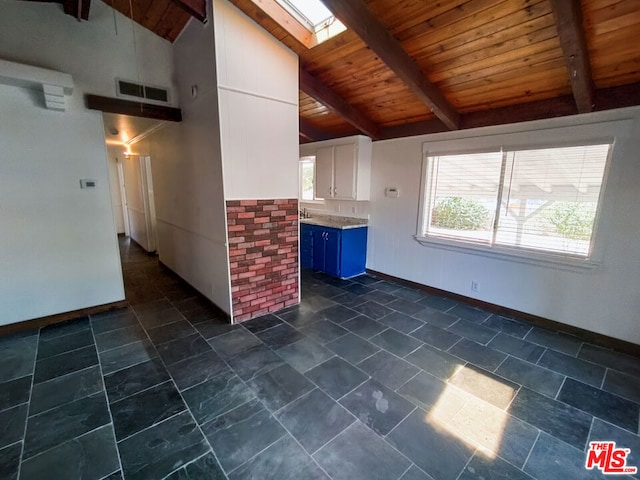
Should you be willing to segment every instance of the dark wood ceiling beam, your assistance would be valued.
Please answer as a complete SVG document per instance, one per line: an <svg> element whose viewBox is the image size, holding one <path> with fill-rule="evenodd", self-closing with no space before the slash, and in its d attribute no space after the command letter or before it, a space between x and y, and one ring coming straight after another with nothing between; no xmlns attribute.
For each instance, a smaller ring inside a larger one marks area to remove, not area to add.
<svg viewBox="0 0 640 480"><path fill-rule="evenodd" d="M594 89L584 27L580 0L550 0L558 32L559 38L569 75L569 79L579 113L586 113L593 110L593 93Z"/></svg>
<svg viewBox="0 0 640 480"><path fill-rule="evenodd" d="M170 1L179 7L201 22L206 24L207 20L206 0L172 0Z"/></svg>
<svg viewBox="0 0 640 480"><path fill-rule="evenodd" d="M45 3L58 3L62 5L64 13L70 15L74 17L78 20L89 20L89 15L91 3L91 0L25 0L29 1Z"/></svg>
<svg viewBox="0 0 640 480"><path fill-rule="evenodd" d="M363 0L323 0L323 2L341 22L356 33L378 56L433 112L450 129L459 129L460 115L446 99L442 93L424 74L416 62L408 55L399 42L375 16Z"/></svg>
<svg viewBox="0 0 640 480"><path fill-rule="evenodd" d="M300 67L299 74L300 83L299 87L302 91L327 107L363 133L375 140L379 139L380 135L378 126L331 89Z"/></svg>
<svg viewBox="0 0 640 480"><path fill-rule="evenodd" d="M97 110L107 113L111 113L127 115L177 122L182 122L181 110L177 108L125 100L120 99L89 94L85 94L85 102L88 109Z"/></svg>
<svg viewBox="0 0 640 480"><path fill-rule="evenodd" d="M299 135L309 141L319 141L328 139L333 137L332 136L314 126L308 121L301 117L299 119Z"/></svg>

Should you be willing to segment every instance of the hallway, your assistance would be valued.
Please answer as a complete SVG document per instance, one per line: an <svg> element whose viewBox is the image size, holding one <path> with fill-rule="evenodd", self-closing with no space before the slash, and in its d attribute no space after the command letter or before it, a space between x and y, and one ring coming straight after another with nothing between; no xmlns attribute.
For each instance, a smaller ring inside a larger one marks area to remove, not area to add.
<svg viewBox="0 0 640 480"><path fill-rule="evenodd" d="M578 340L366 275L349 281L303 272L303 304L232 327L224 322L206 300L130 241L119 240L128 308L0 338L0 479L123 479L178 479L372 479L391 480L508 478L512 479L603 478L599 471L583 469L588 441L613 440L632 451L627 465L639 465L640 361Z"/></svg>

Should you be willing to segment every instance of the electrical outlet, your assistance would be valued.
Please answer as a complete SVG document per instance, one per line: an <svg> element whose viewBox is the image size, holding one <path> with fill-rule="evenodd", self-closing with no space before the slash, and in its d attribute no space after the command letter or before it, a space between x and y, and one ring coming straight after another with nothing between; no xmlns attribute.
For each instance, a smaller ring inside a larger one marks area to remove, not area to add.
<svg viewBox="0 0 640 480"><path fill-rule="evenodd" d="M479 292L479 285L477 281L473 280L471 282L471 291L474 292Z"/></svg>

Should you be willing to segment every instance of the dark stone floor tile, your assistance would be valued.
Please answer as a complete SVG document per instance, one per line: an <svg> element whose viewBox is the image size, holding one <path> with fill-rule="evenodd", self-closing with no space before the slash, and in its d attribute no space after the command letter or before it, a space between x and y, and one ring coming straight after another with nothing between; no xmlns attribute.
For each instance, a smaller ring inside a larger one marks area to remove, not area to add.
<svg viewBox="0 0 640 480"><path fill-rule="evenodd" d="M86 328L76 332L46 340L42 336L39 342L38 349L37 361L74 350L93 345L93 335L90 329Z"/></svg>
<svg viewBox="0 0 640 480"><path fill-rule="evenodd" d="M242 328L240 324L231 324L222 320L212 319L208 319L202 322L196 323L193 325L203 337L208 340L233 331Z"/></svg>
<svg viewBox="0 0 640 480"><path fill-rule="evenodd" d="M432 308L440 311L445 312L453 307L459 303L453 299L429 295L424 295L426 296L417 302L426 307Z"/></svg>
<svg viewBox="0 0 640 480"><path fill-rule="evenodd" d="M211 351L211 346L198 334L187 336L158 346L158 353L166 365L170 365L191 357L210 351Z"/></svg>
<svg viewBox="0 0 640 480"><path fill-rule="evenodd" d="M178 391L172 382L168 381L125 398L110 405L115 430L116 438L120 441L142 430L185 410L186 407Z"/></svg>
<svg viewBox="0 0 640 480"><path fill-rule="evenodd" d="M620 427L621 427L636 433L638 432L640 409L640 404L625 399L616 395L590 386L570 378L567 378L558 396L558 400L573 406Z"/></svg>
<svg viewBox="0 0 640 480"><path fill-rule="evenodd" d="M229 319L223 316L218 310L211 306L205 307L198 307L192 310L179 312L183 317L194 325L202 323L213 322L229 324Z"/></svg>
<svg viewBox="0 0 640 480"><path fill-rule="evenodd" d="M282 358L262 343L227 359L226 361L238 376L245 381L264 373L283 364Z"/></svg>
<svg viewBox="0 0 640 480"><path fill-rule="evenodd" d="M383 280L376 283L372 288L376 289L375 290L390 294L396 291L402 287L399 284Z"/></svg>
<svg viewBox="0 0 640 480"><path fill-rule="evenodd" d="M592 362L593 362L632 376L640 377L640 359L638 358L616 352L587 344L584 344L577 357Z"/></svg>
<svg viewBox="0 0 640 480"><path fill-rule="evenodd" d="M605 374L605 368L593 363L589 362L551 350L546 350L538 362L538 365L576 379L596 387L600 387L603 378Z"/></svg>
<svg viewBox="0 0 640 480"><path fill-rule="evenodd" d="M242 326L246 328L246 329L255 334L276 326L280 325L284 322L273 314L268 314L243 322Z"/></svg>
<svg viewBox="0 0 640 480"><path fill-rule="evenodd" d="M488 458L481 453L476 453L467 465L457 480L484 480L488 478L515 480L533 480L531 477L512 465L504 461L498 457L494 458Z"/></svg>
<svg viewBox="0 0 640 480"><path fill-rule="evenodd" d="M487 370L493 371L499 365L507 358L506 354L467 339L463 338L448 350L448 352L471 363Z"/></svg>
<svg viewBox="0 0 640 480"><path fill-rule="evenodd" d="M394 390L398 388L418 373L419 369L407 362L384 351L381 351L361 362L357 366L381 383Z"/></svg>
<svg viewBox="0 0 640 480"><path fill-rule="evenodd" d="M392 310L375 302L370 301L363 304L353 307L352 308L361 314L366 316L374 320L377 320L388 314L392 313Z"/></svg>
<svg viewBox="0 0 640 480"><path fill-rule="evenodd" d="M488 345L489 347L511 355L531 363L535 363L539 360L541 356L546 350L542 347L500 332Z"/></svg>
<svg viewBox="0 0 640 480"><path fill-rule="evenodd" d="M315 312L319 312L336 304L335 301L330 300L324 297L315 295L304 295L300 303L301 307Z"/></svg>
<svg viewBox="0 0 640 480"><path fill-rule="evenodd" d="M380 349L369 342L353 334L349 333L327 344L326 347L344 359L353 364L355 364L361 361L379 351Z"/></svg>
<svg viewBox="0 0 640 480"><path fill-rule="evenodd" d="M454 480L462 470L473 453L475 449L471 447L455 436L436 424L432 424L427 413L419 409L406 418L386 439L419 467L434 478L440 480Z"/></svg>
<svg viewBox="0 0 640 480"><path fill-rule="evenodd" d="M356 422L344 431L324 447L314 454L315 459L330 476L334 480L378 480L397 479L410 466L410 462L391 447L377 435L360 423Z"/></svg>
<svg viewBox="0 0 640 480"><path fill-rule="evenodd" d="M564 376L550 370L545 369L533 364L521 360L514 357L508 357L500 366L496 371L497 374L512 381L525 386L541 394L554 398L562 385L565 378Z"/></svg>
<svg viewBox="0 0 640 480"><path fill-rule="evenodd" d="M319 389L315 389L277 412L276 416L285 427L300 443L308 452L312 454L355 421L354 417L341 406Z"/></svg>
<svg viewBox="0 0 640 480"><path fill-rule="evenodd" d="M303 373L334 356L334 354L326 348L307 338L303 339L281 348L276 351L278 355L299 372Z"/></svg>
<svg viewBox="0 0 640 480"><path fill-rule="evenodd" d="M394 295L400 298L413 302L417 302L425 298L425 293L421 292L421 291L410 288L405 287L401 287L401 288L395 291Z"/></svg>
<svg viewBox="0 0 640 480"><path fill-rule="evenodd" d="M370 339L371 342L388 351L398 356L403 357L419 347L422 343L414 338L401 333L392 329L388 329Z"/></svg>
<svg viewBox="0 0 640 480"><path fill-rule="evenodd" d="M21 469L21 479L25 480L56 479L100 479L118 470L120 466L113 431L110 424L86 434L56 446L40 455L30 458L23 463Z"/></svg>
<svg viewBox="0 0 640 480"><path fill-rule="evenodd" d="M263 344L251 333L241 328L241 329L232 331L209 340L209 343L213 348L222 358L226 359L244 352L250 348L261 345Z"/></svg>
<svg viewBox="0 0 640 480"><path fill-rule="evenodd" d="M156 358L149 361L134 365L105 376L104 381L108 398L110 403L116 402L141 391L164 382L170 379L169 375L162 363L159 359Z"/></svg>
<svg viewBox="0 0 640 480"><path fill-rule="evenodd" d="M424 309L412 316L430 325L444 329L448 327L454 323L458 321L458 317L436 310L428 308L424 308Z"/></svg>
<svg viewBox="0 0 640 480"><path fill-rule="evenodd" d="M592 420L592 416L575 408L558 401L554 400L523 387L512 403L509 410L511 414L529 423L567 443L581 450L584 449Z"/></svg>
<svg viewBox="0 0 640 480"><path fill-rule="evenodd" d="M68 403L34 416L28 418L23 457L28 458L66 441L93 430L110 422L109 412L107 407L105 395L101 393Z"/></svg>
<svg viewBox="0 0 640 480"><path fill-rule="evenodd" d="M119 443L119 448L125 479L144 480L154 478L163 478L175 470L206 453L210 448L188 411L184 412L140 432Z"/></svg>
<svg viewBox="0 0 640 480"><path fill-rule="evenodd" d="M448 310L447 313L456 316L465 320L479 324L483 322L488 319L491 315L490 313L484 310L467 305L459 304Z"/></svg>
<svg viewBox="0 0 640 480"><path fill-rule="evenodd" d="M157 352L150 341L146 340L119 347L99 354L103 372L103 375L107 375L116 371L141 363L146 362L157 357Z"/></svg>
<svg viewBox="0 0 640 480"><path fill-rule="evenodd" d="M365 285L369 286L381 282L381 279L375 277L368 274L363 274L356 277L350 279L351 281ZM377 284L376 286L373 288L377 288Z"/></svg>
<svg viewBox="0 0 640 480"><path fill-rule="evenodd" d="M348 331L336 324L327 320L322 320L300 328L300 332L321 344L325 344L334 340L348 333Z"/></svg>
<svg viewBox="0 0 640 480"><path fill-rule="evenodd" d="M526 335L525 340L529 341L566 354L576 356L580 348L582 342L575 337L543 329L534 326L531 331Z"/></svg>
<svg viewBox="0 0 640 480"><path fill-rule="evenodd" d="M340 324L355 317L359 315L359 313L345 306L338 304L318 312L322 317L335 323Z"/></svg>
<svg viewBox="0 0 640 480"><path fill-rule="evenodd" d="M30 411L30 415L34 415L58 406L101 392L103 388L103 382L99 366L92 367L59 377L34 385L31 396Z"/></svg>
<svg viewBox="0 0 640 480"><path fill-rule="evenodd" d="M361 298L367 301L372 301L382 305L386 305L399 299L395 296L391 294L385 293L378 290L373 291L360 296Z"/></svg>
<svg viewBox="0 0 640 480"><path fill-rule="evenodd" d="M169 476L166 480L226 480L227 478L220 466L213 453L211 452L183 467Z"/></svg>
<svg viewBox="0 0 640 480"><path fill-rule="evenodd" d="M176 322L185 320L185 316L173 307L168 309L144 315L139 315L139 322L147 329L155 328L161 326L170 324ZM188 320L193 321L193 317Z"/></svg>
<svg viewBox="0 0 640 480"><path fill-rule="evenodd" d="M400 312L394 312L390 314L383 317L378 320L379 322L397 330L403 333L407 334L411 332L424 325L424 322Z"/></svg>
<svg viewBox="0 0 640 480"><path fill-rule="evenodd" d="M346 292L361 296L372 292L375 289L356 283L352 283L341 288ZM334 297L335 301L337 301L344 305L346 304L342 301L337 299L340 297Z"/></svg>
<svg viewBox="0 0 640 480"><path fill-rule="evenodd" d="M397 390L397 393L401 395L419 407L428 411L435 405L444 398L455 408L461 408L465 401L463 395L457 393L454 389L447 390L447 385L439 379L427 373L423 372L414 377Z"/></svg>
<svg viewBox="0 0 640 480"><path fill-rule="evenodd" d="M467 363L464 360L437 349L428 345L424 345L405 357L406 361L445 381L452 377L455 373Z"/></svg>
<svg viewBox="0 0 640 480"><path fill-rule="evenodd" d="M339 304L352 309L357 306L365 303L368 301L361 296L350 292L346 292L333 298L333 300Z"/></svg>
<svg viewBox="0 0 640 480"><path fill-rule="evenodd" d="M0 383L0 411L26 402L29 400L29 395L31 390L32 376L30 375L5 382Z"/></svg>
<svg viewBox="0 0 640 480"><path fill-rule="evenodd" d="M602 388L609 392L633 401L640 403L640 382L637 378L612 370L608 370Z"/></svg>
<svg viewBox="0 0 640 480"><path fill-rule="evenodd" d="M155 314L172 308L173 304L167 299L163 298L163 299L142 303L133 306L133 309L139 317L154 315Z"/></svg>
<svg viewBox="0 0 640 480"><path fill-rule="evenodd" d="M197 333L193 326L188 321L185 320L154 328L148 330L149 339L157 346L168 342L186 337Z"/></svg>
<svg viewBox="0 0 640 480"><path fill-rule="evenodd" d="M399 480L433 480L433 479L413 464L409 469Z"/></svg>
<svg viewBox="0 0 640 480"><path fill-rule="evenodd" d="M147 340L147 334L140 324L130 326L95 335L95 340L98 352L101 352L136 342Z"/></svg>
<svg viewBox="0 0 640 480"><path fill-rule="evenodd" d="M617 448L629 448L630 452L626 458L628 466L640 466L640 436L623 429L610 424L595 417L587 443L594 442L614 441Z"/></svg>
<svg viewBox="0 0 640 480"><path fill-rule="evenodd" d="M408 315L414 315L420 312L423 308L423 306L411 301L401 298L387 304L386 306L398 312Z"/></svg>
<svg viewBox="0 0 640 480"><path fill-rule="evenodd" d="M362 422L370 428L382 436L386 435L395 427L415 408L413 404L383 385L371 379L341 399L339 403L346 408Z"/></svg>
<svg viewBox="0 0 640 480"><path fill-rule="evenodd" d="M506 408L512 400L518 391L519 386L513 382L497 376L485 370L471 365L467 365L460 370L448 383L456 386L465 391L502 409Z"/></svg>
<svg viewBox="0 0 640 480"><path fill-rule="evenodd" d="M48 325L40 330L40 340L50 340L58 337L67 335L90 329L90 324L89 317L83 315L82 317Z"/></svg>
<svg viewBox="0 0 640 480"><path fill-rule="evenodd" d="M524 467L524 471L537 479L561 479L594 480L602 478L598 470L585 470L585 463L586 455L582 449L575 448L552 436L542 432L531 453L531 454Z"/></svg>
<svg viewBox="0 0 640 480"><path fill-rule="evenodd" d="M22 440L24 432L25 423L28 409L28 404L24 403L0 412L0 448L3 448L18 441Z"/></svg>
<svg viewBox="0 0 640 480"><path fill-rule="evenodd" d="M262 405L258 400L253 400L205 424L202 428L214 450L222 467L228 472L233 470L287 434L283 427Z"/></svg>
<svg viewBox="0 0 640 480"><path fill-rule="evenodd" d="M16 443L14 444L0 449L0 477L4 480L17 480L20 463L20 458L22 447L22 443Z"/></svg>
<svg viewBox="0 0 640 480"><path fill-rule="evenodd" d="M334 357L306 372L306 376L310 379L332 397L338 399L365 381L369 377L365 373L351 365L342 359Z"/></svg>
<svg viewBox="0 0 640 480"><path fill-rule="evenodd" d="M447 328L447 330L463 337L481 344L485 345L495 337L498 332L478 324L462 319Z"/></svg>
<svg viewBox="0 0 640 480"><path fill-rule="evenodd" d="M279 440L264 451L233 472L230 476L230 480L251 480L261 478L269 478L281 480L298 480L302 479L315 480L329 480L329 478L312 459L291 437L287 435Z"/></svg>
<svg viewBox="0 0 640 480"><path fill-rule="evenodd" d="M527 333L532 329L532 325L509 318L494 314L482 323L484 326L521 339L525 337Z"/></svg>
<svg viewBox="0 0 640 480"><path fill-rule="evenodd" d="M255 391L258 396L269 410L275 411L290 403L304 394L309 392L316 387L303 375L287 364L282 365L267 372L248 381L248 386Z"/></svg>
<svg viewBox="0 0 640 480"><path fill-rule="evenodd" d="M298 328L315 322L323 319L323 316L321 314L309 309L305 309L296 305L295 309L286 312L280 313L278 311L278 316L291 325Z"/></svg>
<svg viewBox="0 0 640 480"><path fill-rule="evenodd" d="M118 329L139 325L138 319L133 311L128 311L118 315L111 316L104 318L92 318L91 322L93 331L95 335Z"/></svg>
<svg viewBox="0 0 640 480"><path fill-rule="evenodd" d="M64 375L93 366L98 364L98 359L95 347L92 345L87 347L47 358L36 363L34 378L34 383L38 383L46 381L59 376Z"/></svg>
<svg viewBox="0 0 640 480"><path fill-rule="evenodd" d="M168 367L170 373L180 391L211 379L220 374L230 369L223 360L212 350L170 365Z"/></svg>
<svg viewBox="0 0 640 480"><path fill-rule="evenodd" d="M14 338L8 339L0 345L0 357L2 360L0 363L0 382L4 382L33 374L38 340L38 336L29 336L31 337Z"/></svg>
<svg viewBox="0 0 640 480"><path fill-rule="evenodd" d="M411 333L411 336L415 337L423 342L443 350L447 350L449 348L461 339L459 335L435 326L427 324Z"/></svg>
<svg viewBox="0 0 640 480"><path fill-rule="evenodd" d="M256 335L262 342L274 350L295 342L304 338L303 332L302 332L284 323L257 334Z"/></svg>
<svg viewBox="0 0 640 480"><path fill-rule="evenodd" d="M386 329L387 327L379 323L374 320L362 315L361 315L343 323L342 326L352 332L366 339L370 338Z"/></svg>
<svg viewBox="0 0 640 480"><path fill-rule="evenodd" d="M118 471L108 476L103 478L102 480L123 480L123 477L121 471Z"/></svg>

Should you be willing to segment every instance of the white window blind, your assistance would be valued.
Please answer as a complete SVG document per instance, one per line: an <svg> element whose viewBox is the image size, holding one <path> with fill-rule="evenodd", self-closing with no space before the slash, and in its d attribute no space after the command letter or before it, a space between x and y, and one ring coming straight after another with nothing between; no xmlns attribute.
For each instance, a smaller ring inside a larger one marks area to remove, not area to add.
<svg viewBox="0 0 640 480"><path fill-rule="evenodd" d="M430 156L428 162L425 197L427 208L423 235L448 239L514 248L519 248L588 258L591 251L594 227L605 168L611 144L520 150L458 155Z"/></svg>

